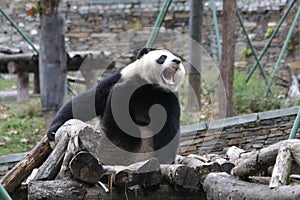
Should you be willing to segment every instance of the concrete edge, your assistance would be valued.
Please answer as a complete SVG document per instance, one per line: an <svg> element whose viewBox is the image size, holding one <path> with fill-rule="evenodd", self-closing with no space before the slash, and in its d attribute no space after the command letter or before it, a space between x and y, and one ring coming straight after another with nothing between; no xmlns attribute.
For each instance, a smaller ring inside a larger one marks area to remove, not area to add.
<svg viewBox="0 0 300 200"><path fill-rule="evenodd" d="M297 115L298 111L300 108L300 106L297 106L293 107L281 109L262 112L256 113L237 116L221 119L214 120L191 125L181 126L181 134L182 136L189 135L196 132L208 130L222 129L226 127L244 124L247 123L255 122L259 120L265 120L269 119L282 117L286 116Z"/></svg>

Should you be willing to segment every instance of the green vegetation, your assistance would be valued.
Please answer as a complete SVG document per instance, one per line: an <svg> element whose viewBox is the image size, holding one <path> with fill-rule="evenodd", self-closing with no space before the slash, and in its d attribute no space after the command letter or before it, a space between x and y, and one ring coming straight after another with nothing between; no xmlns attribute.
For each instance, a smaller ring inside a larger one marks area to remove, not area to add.
<svg viewBox="0 0 300 200"><path fill-rule="evenodd" d="M7 90L12 90L15 86L16 88L15 84L16 86L16 79L15 77L10 79L6 80L0 76L0 91Z"/></svg>
<svg viewBox="0 0 300 200"><path fill-rule="evenodd" d="M268 27L264 36L266 37L264 38L269 38L272 34L275 28L274 26L269 26L271 27Z"/></svg>
<svg viewBox="0 0 300 200"><path fill-rule="evenodd" d="M234 101L235 105L234 107L236 115L247 113L261 112L264 111L282 108L285 107L284 100L276 97L279 96L279 89L275 86L271 87L272 94L267 97L264 97L265 92L267 87L263 79L256 74L253 75L247 84L245 83L247 75L243 72L237 72L236 70L234 80Z"/></svg>
<svg viewBox="0 0 300 200"><path fill-rule="evenodd" d="M143 27L142 23L140 21L136 21L135 23L135 27L137 30L141 30Z"/></svg>
<svg viewBox="0 0 300 200"><path fill-rule="evenodd" d="M6 105L0 104L0 108L1 112L0 117L0 155L3 155L20 152L24 152L28 151L33 148L36 143L45 135L44 121L41 117L41 111L40 100L34 99L25 104L15 104Z"/></svg>
<svg viewBox="0 0 300 200"><path fill-rule="evenodd" d="M251 56L252 54L252 50L250 49L244 49L241 53L242 56L247 57Z"/></svg>

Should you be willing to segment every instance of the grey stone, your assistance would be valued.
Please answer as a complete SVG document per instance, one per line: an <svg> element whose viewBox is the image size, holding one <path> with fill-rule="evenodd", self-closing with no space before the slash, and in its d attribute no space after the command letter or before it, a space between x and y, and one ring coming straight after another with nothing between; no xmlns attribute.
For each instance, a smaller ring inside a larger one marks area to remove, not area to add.
<svg viewBox="0 0 300 200"><path fill-rule="evenodd" d="M232 117L224 119L221 119L209 122L208 125L208 129L221 129L225 127L239 125L247 123L249 123L257 121L257 115L255 112L254 114L242 115L243 116Z"/></svg>
<svg viewBox="0 0 300 200"><path fill-rule="evenodd" d="M300 107L292 107L290 108L275 110L264 112L259 113L258 116L259 120L264 120L274 118L278 118L282 116L292 115L296 115L297 114Z"/></svg>
<svg viewBox="0 0 300 200"><path fill-rule="evenodd" d="M183 126L181 126L181 135L185 135L189 133L194 133L199 131L203 131L207 129L207 124L205 123L198 123L200 124L195 124Z"/></svg>

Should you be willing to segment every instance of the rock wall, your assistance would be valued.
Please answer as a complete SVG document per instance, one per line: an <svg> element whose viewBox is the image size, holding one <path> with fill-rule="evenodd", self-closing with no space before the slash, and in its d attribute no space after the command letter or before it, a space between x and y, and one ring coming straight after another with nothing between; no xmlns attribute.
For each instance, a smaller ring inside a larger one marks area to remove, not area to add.
<svg viewBox="0 0 300 200"><path fill-rule="evenodd" d="M115 53L118 58L121 54L125 57L130 57L133 49L142 47L145 43L151 30L144 28L153 26L164 0L121 0L117 1L99 0L61 0L60 8L60 12L65 18L66 44L68 51L103 50ZM282 15L287 4L287 0L266 0L262 1L238 0L238 6L241 10L245 25L256 48L259 53L267 42L269 33L279 20ZM189 29L188 25L189 15L189 0L173 0L168 13L163 24L165 34L160 37L156 42L156 46L161 47L167 47L186 57L188 56L188 40L180 38L188 35ZM26 0L25 3L21 0L2 0L0 4L1 6L30 38L38 48L39 40L39 16L26 16L26 10L30 9L35 3L35 0ZM212 15L210 8L209 1L205 1L203 35L203 45L207 52L205 56L210 56L217 60L217 47ZM296 5L288 16L270 48L264 57L262 63L272 69L275 63L296 11ZM30 50L29 46L3 16L0 15L0 21L1 25L0 34L0 43L3 44L20 48L25 52ZM249 48L241 28L237 20L236 31L237 38L236 49L236 66L244 67L254 62L254 57L243 55ZM300 66L299 63L299 28L293 35L289 48L284 57L284 64L289 63L296 67ZM222 33L221 19L222 1L217 0L216 4L218 12L219 27ZM168 43L162 45L163 41Z"/></svg>
<svg viewBox="0 0 300 200"><path fill-rule="evenodd" d="M220 120L210 121L210 122L187 126L183 126L181 130L182 134L181 138L180 153L185 155L190 153L201 154L213 152L214 153L225 153L230 146L236 146L245 150L261 149L261 148L275 143L279 141L287 139L291 131L294 121L300 107L293 107L291 108L283 109L251 114L233 117ZM296 138L300 139L300 131L299 129Z"/></svg>

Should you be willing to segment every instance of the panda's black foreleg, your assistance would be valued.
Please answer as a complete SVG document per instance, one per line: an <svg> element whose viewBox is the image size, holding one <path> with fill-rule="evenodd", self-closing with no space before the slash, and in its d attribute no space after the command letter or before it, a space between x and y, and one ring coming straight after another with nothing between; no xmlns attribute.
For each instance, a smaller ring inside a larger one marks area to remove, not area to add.
<svg viewBox="0 0 300 200"><path fill-rule="evenodd" d="M54 141L56 132L60 127L61 126L68 120L73 118L72 107L72 101L70 101L66 104L58 111L53 120L48 131L47 132L47 136L50 141Z"/></svg>
<svg viewBox="0 0 300 200"><path fill-rule="evenodd" d="M113 85L119 80L121 75L120 75L119 71L113 75L109 77L98 83L97 87L96 87L76 96L70 101L67 103L59 110L54 118L52 123L47 133L47 135L50 141L53 141L55 137L54 135L57 130L67 121L71 119L78 119L83 121L87 121L102 115L105 109L106 104L108 96Z"/></svg>
<svg viewBox="0 0 300 200"><path fill-rule="evenodd" d="M61 126L67 121L71 119L78 119L83 121L87 121L92 119L97 116L96 115L98 108L96 107L95 100L96 92L95 88L90 90L75 97L67 103L61 107L61 108L57 113L55 116L47 133L48 139L51 141L53 141L55 137L54 136L55 133L59 128Z"/></svg>

